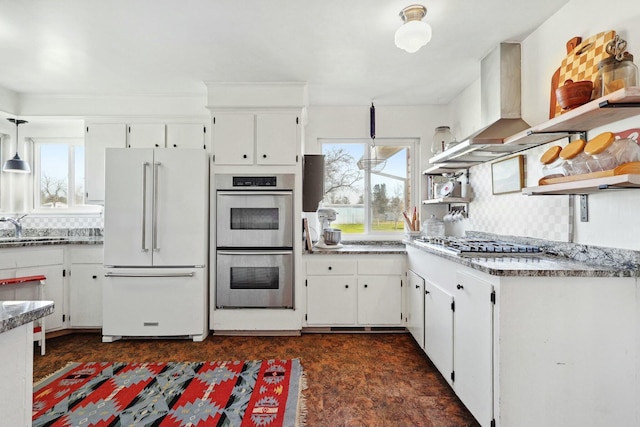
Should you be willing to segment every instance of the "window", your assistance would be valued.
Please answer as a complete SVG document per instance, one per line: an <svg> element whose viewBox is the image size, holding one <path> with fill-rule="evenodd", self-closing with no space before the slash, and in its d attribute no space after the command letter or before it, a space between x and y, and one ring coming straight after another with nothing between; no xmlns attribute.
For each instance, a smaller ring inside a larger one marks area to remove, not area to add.
<svg viewBox="0 0 640 427"><path fill-rule="evenodd" d="M74 207L84 205L84 148L82 139L58 139L44 140L40 139L34 142L35 158L34 181L34 209L57 209Z"/></svg>
<svg viewBox="0 0 640 427"><path fill-rule="evenodd" d="M417 144L416 140L383 139L376 141L373 148L370 140L319 140L325 157L325 194L322 206L336 209L338 213L337 220L332 223L345 234L364 235L402 235L404 231L403 211L410 211L415 204L414 183L415 168L413 159Z"/></svg>

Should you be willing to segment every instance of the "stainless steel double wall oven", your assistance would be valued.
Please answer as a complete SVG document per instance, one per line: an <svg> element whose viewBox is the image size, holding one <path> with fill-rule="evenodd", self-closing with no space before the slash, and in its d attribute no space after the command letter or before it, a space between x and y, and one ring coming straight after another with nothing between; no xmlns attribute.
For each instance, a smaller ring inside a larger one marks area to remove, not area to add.
<svg viewBox="0 0 640 427"><path fill-rule="evenodd" d="M292 174L254 175L240 175L223 174L215 176L216 207L216 308L293 308L293 274L294 269L293 244L293 190L296 177Z"/></svg>

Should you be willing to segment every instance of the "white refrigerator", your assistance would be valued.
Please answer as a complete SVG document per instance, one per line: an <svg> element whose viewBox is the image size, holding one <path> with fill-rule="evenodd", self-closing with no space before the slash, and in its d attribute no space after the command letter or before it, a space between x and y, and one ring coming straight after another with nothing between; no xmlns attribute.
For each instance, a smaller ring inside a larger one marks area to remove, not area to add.
<svg viewBox="0 0 640 427"><path fill-rule="evenodd" d="M206 151L199 149L158 148L154 149L108 148L106 152L106 176L104 222L104 255L105 277L103 284L103 342L110 342L125 337L182 337L202 342L208 334L208 276L207 271L208 249L209 165Z"/></svg>

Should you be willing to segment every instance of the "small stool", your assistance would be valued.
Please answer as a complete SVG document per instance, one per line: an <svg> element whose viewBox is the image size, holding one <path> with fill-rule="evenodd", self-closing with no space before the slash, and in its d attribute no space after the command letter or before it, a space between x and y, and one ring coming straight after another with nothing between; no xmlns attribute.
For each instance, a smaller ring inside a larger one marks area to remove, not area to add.
<svg viewBox="0 0 640 427"><path fill-rule="evenodd" d="M44 300L44 289L46 278L44 275L37 275L35 276L28 276L5 279L0 279L0 286L5 285L39 282L38 293L38 300ZM41 355L45 355L45 319L44 317L34 322L34 331L33 329L34 342L38 342L41 351Z"/></svg>

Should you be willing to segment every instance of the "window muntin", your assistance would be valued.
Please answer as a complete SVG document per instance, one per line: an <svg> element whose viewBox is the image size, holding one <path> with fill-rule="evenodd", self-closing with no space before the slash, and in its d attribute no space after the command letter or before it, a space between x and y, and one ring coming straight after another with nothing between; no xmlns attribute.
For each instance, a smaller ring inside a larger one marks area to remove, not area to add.
<svg viewBox="0 0 640 427"><path fill-rule="evenodd" d="M364 235L378 235L401 236L404 232L403 211L412 209L415 198L413 185L415 170L413 159L417 144L417 140L376 139L375 151L372 155L371 140L320 140L322 152L325 156L325 196L323 202L323 207L330 207L338 211L338 217L331 225L343 230L343 234ZM383 169L373 168L367 171L366 162L360 160L372 157L385 161Z"/></svg>

